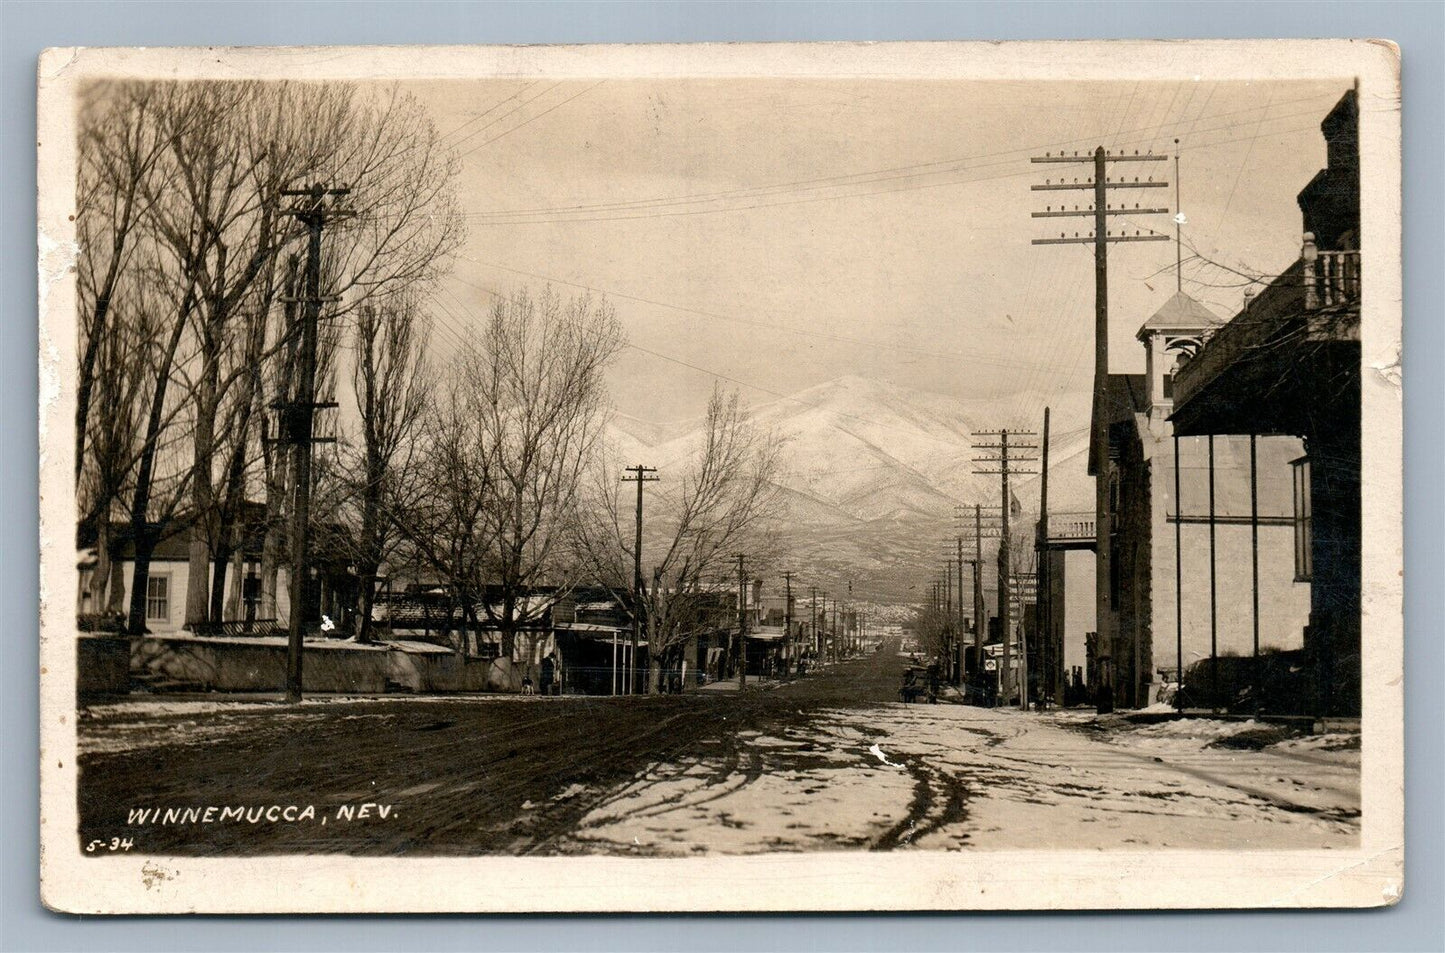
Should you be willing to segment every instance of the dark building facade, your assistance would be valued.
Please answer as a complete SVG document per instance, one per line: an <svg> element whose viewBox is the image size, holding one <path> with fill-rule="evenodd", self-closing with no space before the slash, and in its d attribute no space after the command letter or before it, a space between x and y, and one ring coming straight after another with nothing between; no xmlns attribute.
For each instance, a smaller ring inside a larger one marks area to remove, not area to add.
<svg viewBox="0 0 1445 953"><path fill-rule="evenodd" d="M1297 195L1305 230L1300 258L1253 299L1178 371L1172 419L1179 434L1278 434L1302 438L1304 452L1293 461L1294 572L1310 583L1311 601L1304 648L1314 670L1314 705L1317 715L1358 716L1360 708L1361 568L1361 467L1359 167L1357 97L1351 90L1336 105L1320 126L1328 145L1328 165Z"/></svg>

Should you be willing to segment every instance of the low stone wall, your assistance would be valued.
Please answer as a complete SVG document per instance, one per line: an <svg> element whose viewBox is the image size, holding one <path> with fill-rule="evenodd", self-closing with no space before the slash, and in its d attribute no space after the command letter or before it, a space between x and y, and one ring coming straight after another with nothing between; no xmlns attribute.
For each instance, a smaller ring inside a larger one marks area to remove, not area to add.
<svg viewBox="0 0 1445 953"><path fill-rule="evenodd" d="M130 640L126 637L82 634L77 637L77 694L82 695L125 694L130 690L129 660L130 656Z"/></svg>
<svg viewBox="0 0 1445 953"><path fill-rule="evenodd" d="M148 675L209 690L241 692L256 691L271 692L285 690L287 647L285 639L176 636L147 636L131 642L129 671L135 675ZM303 691L319 693L381 693L386 690L389 650L383 646L365 646L341 642L307 642L303 659Z"/></svg>
<svg viewBox="0 0 1445 953"><path fill-rule="evenodd" d="M512 685L510 660L499 659L469 659L447 648L423 643L394 642L388 644L388 677L391 682L416 692L453 692L518 691L521 685Z"/></svg>

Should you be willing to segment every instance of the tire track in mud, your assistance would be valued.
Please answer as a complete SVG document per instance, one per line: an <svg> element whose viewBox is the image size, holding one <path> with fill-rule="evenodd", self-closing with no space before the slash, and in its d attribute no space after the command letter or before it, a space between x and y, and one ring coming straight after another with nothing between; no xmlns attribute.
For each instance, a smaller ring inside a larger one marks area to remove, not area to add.
<svg viewBox="0 0 1445 953"><path fill-rule="evenodd" d="M875 851L887 851L911 846L919 839L949 826L967 821L967 786L963 781L950 773L938 770L915 758L904 764L914 781L914 791L906 816L872 843L868 849ZM967 840L967 833L959 833L958 839L961 844Z"/></svg>

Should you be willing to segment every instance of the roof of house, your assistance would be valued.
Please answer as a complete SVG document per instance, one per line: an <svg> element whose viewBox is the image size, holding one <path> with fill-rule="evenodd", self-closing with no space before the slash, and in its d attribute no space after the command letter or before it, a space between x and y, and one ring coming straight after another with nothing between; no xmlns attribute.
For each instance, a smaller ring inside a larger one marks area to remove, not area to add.
<svg viewBox="0 0 1445 953"><path fill-rule="evenodd" d="M1197 300L1182 292L1178 292L1167 301L1141 327L1136 335L1141 341L1154 331L1200 331L1219 326L1224 323L1223 319Z"/></svg>

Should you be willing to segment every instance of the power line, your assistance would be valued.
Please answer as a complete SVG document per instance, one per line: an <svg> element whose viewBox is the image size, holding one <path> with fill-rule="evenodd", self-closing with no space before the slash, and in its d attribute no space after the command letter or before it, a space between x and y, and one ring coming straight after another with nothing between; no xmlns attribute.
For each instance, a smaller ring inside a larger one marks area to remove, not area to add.
<svg viewBox="0 0 1445 953"><path fill-rule="evenodd" d="M503 99L476 116L460 124L438 138L439 143L455 135L468 126L484 118L502 106L516 98L537 82L531 80L509 96ZM466 139L462 139L452 144L453 147L458 146ZM486 127L481 130L477 130L472 133L483 131Z"/></svg>
<svg viewBox="0 0 1445 953"><path fill-rule="evenodd" d="M807 191L892 180L880 177L904 178L913 175L936 175L963 170L948 167L980 159L1019 157L1046 149L1063 148L1090 141L1096 137L1089 135L1055 142L871 170L688 195L678 195L614 202L584 203L565 206L535 207L469 213L469 217L488 218L519 216L523 217L584 214L621 211L636 211L654 207L683 206L731 198L747 199L794 191ZM1213 114L1211 119L1258 112L1262 107L1253 107ZM1147 126L1129 130L1129 135L1180 125L1183 119L1151 127ZM1277 104L1284 105L1336 97L1331 93L1302 97ZM1227 124L1201 131L1219 131L1257 124L1255 120ZM1276 115L1273 121L1307 115L1317 115L1317 109ZM971 167L982 168L1012 164L1013 159ZM1158 140L1157 132L1149 139L1127 139L1123 144Z"/></svg>
<svg viewBox="0 0 1445 953"><path fill-rule="evenodd" d="M453 144L454 148L459 147L462 143L491 128L501 122L509 118L558 87L561 83L555 83L536 95L520 103L516 107L482 127L469 134L461 140ZM474 147L457 158L463 158L477 149L480 145Z"/></svg>
<svg viewBox="0 0 1445 953"><path fill-rule="evenodd" d="M603 84L606 80L599 81L517 125L500 133L470 149L458 158L465 158L480 149L503 138L536 121ZM534 102L535 98L527 102ZM555 84L552 89L556 88Z"/></svg>
<svg viewBox="0 0 1445 953"><path fill-rule="evenodd" d="M464 261L539 280L563 285L607 296L757 328L790 334L812 340L821 339L857 345L873 349L885 349L945 358L956 358L1004 369L1025 369L1033 367L1032 363L1020 360L1006 360L973 353L940 350L936 348L921 348L873 339L855 337L811 329L797 328L782 324L753 320L720 312L674 304L629 293L525 270L462 255ZM462 283L488 291L457 276L452 276Z"/></svg>

